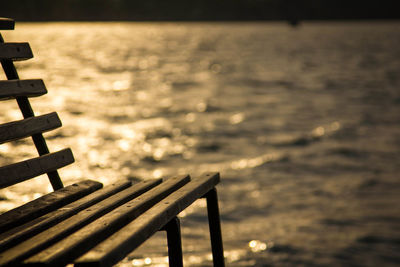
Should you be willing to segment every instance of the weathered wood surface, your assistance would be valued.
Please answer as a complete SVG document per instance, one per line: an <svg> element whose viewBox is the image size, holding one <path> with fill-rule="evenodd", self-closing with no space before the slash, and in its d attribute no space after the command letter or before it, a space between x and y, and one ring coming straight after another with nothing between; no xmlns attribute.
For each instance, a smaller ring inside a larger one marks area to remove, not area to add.
<svg viewBox="0 0 400 267"><path fill-rule="evenodd" d="M123 180L107 186L73 202L26 223L1 234L0 235L0 251L3 251L23 241L65 219L70 217L83 210L103 200L108 197L117 193L125 189L131 185L131 182L127 180Z"/></svg>
<svg viewBox="0 0 400 267"><path fill-rule="evenodd" d="M105 239L113 233L139 216L154 205L162 200L170 194L183 186L190 181L189 175L170 178L155 188L132 200L121 206L71 235L50 247L26 260L23 264L43 264L49 266L65 265ZM132 233L128 230L123 234L129 237Z"/></svg>
<svg viewBox="0 0 400 267"><path fill-rule="evenodd" d="M135 220L124 227L75 261L76 266L110 266L122 259L160 229L173 218L189 205L215 187L219 180L219 174L208 174L204 176L193 180L158 203ZM41 259L32 257L28 262L39 262Z"/></svg>
<svg viewBox="0 0 400 267"><path fill-rule="evenodd" d="M28 97L35 97L43 95L47 93L47 90L42 79L31 79L29 80L6 80L0 81L0 100L14 99L14 98L23 96Z"/></svg>
<svg viewBox="0 0 400 267"><path fill-rule="evenodd" d="M6 166L0 167L0 189L29 179L49 172L54 171L60 168L68 165L74 162L72 151L68 148L60 151L48 154L35 158L12 164Z"/></svg>
<svg viewBox="0 0 400 267"><path fill-rule="evenodd" d="M13 30L15 26L15 23L13 19L6 18L2 18L1 16L0 21L0 30Z"/></svg>
<svg viewBox="0 0 400 267"><path fill-rule="evenodd" d="M24 60L28 59L33 58L33 54L31 49L29 43L0 43L0 60L13 60L15 61L20 60Z"/></svg>
<svg viewBox="0 0 400 267"><path fill-rule="evenodd" d="M13 247L0 253L0 266L14 265L23 259L32 255L49 246L67 236L74 235L77 230L99 218L107 213L129 201L139 196L162 182L159 180L149 180L134 185L88 208L65 220L53 226L25 241L24 241ZM97 221L93 224L104 227L103 223ZM64 266L60 263L57 263L56 266Z"/></svg>
<svg viewBox="0 0 400 267"><path fill-rule="evenodd" d="M21 206L0 215L0 232L4 232L43 215L49 212L68 204L101 188L102 184L98 182L90 180L87 180L71 185L45 195Z"/></svg>
<svg viewBox="0 0 400 267"><path fill-rule="evenodd" d="M32 136L32 135L45 132L61 127L62 124L56 112L43 115L29 118L23 120L15 121L3 124L0 125L0 144L7 142Z"/></svg>
<svg viewBox="0 0 400 267"><path fill-rule="evenodd" d="M3 68L5 74L8 80L18 80L19 76L17 71L11 58L7 59L7 58L2 59L0 56L0 61ZM26 96L21 96L16 98L16 100L24 118L34 117L34 113L29 101ZM49 153L49 149L48 148L45 140L42 134L37 134L31 137L40 156ZM51 184L54 190L58 189L63 188L63 184L57 170L55 170L47 173ZM10 44L5 44L3 38L0 33L0 54L7 55L7 46ZM28 43L22 45L24 45L26 49L29 49L30 54L28 53L30 57L34 57L33 56Z"/></svg>

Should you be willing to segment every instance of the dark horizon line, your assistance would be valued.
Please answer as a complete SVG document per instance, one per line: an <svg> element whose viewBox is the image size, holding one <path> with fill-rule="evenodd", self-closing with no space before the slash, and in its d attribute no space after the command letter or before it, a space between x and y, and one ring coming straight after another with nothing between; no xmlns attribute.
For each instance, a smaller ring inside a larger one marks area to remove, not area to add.
<svg viewBox="0 0 400 267"><path fill-rule="evenodd" d="M15 21L22 22L84 22L290 22L294 20L283 19L98 19L100 20L94 19L46 19L42 20L34 19L36 20L28 19L19 19ZM303 22L331 21L344 21L342 22L351 21L351 22L358 21L395 21L400 21L400 18L394 17L383 18L377 17L363 18L321 18L301 19L297 19L294 21Z"/></svg>

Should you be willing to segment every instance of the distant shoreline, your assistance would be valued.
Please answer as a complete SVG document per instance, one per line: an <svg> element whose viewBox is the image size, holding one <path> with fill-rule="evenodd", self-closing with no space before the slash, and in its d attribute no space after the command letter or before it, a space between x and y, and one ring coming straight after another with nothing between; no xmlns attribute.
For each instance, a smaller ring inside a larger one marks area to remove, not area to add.
<svg viewBox="0 0 400 267"><path fill-rule="evenodd" d="M27 0L19 1L5 1L1 4L0 17L9 17L19 21L125 21L279 21L283 20L295 22L306 20L364 20L387 19L400 19L400 14L393 0L312 0L193 0L189 1L183 0L160 1L154 0L139 1L129 0L60 0L56 1L46 0L31 1Z"/></svg>
<svg viewBox="0 0 400 267"><path fill-rule="evenodd" d="M289 20L252 20L119 20L114 20L15 20L21 23L50 23L54 22L59 23L96 23L109 22L113 23L136 22L150 22L173 23L181 23L179 22L188 23L264 23L268 22L273 23L289 23ZM300 25L304 23L365 23L372 22L383 23L400 22L400 18L387 19L386 18L382 19L317 19L299 20L298 22Z"/></svg>

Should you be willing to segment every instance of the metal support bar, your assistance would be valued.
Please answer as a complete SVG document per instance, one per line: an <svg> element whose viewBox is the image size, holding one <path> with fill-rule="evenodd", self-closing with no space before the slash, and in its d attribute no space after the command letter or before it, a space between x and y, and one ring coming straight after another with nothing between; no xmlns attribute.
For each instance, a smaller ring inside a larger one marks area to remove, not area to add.
<svg viewBox="0 0 400 267"><path fill-rule="evenodd" d="M16 99L19 107L22 113L24 118L34 117L34 113L29 101L27 97L17 97ZM1 60L1 64L8 80L19 79L17 71L12 60ZM32 138L35 146L40 156L41 155L48 154L49 150L42 134L36 134L32 136ZM64 187L59 175L57 171L53 171L48 173L47 174L54 190L56 190ZM0 44L5 42L0 33Z"/></svg>
<svg viewBox="0 0 400 267"><path fill-rule="evenodd" d="M164 226L163 230L166 230L167 234L168 252L169 262L169 266L183 267L183 263L182 246L181 240L180 221L178 217L174 217L173 219Z"/></svg>
<svg viewBox="0 0 400 267"><path fill-rule="evenodd" d="M211 189L205 196L207 203L207 208L209 224L211 243L213 258L213 262L215 267L221 267L225 266L224 259L223 246L221 230L219 210L218 204L218 200L216 188Z"/></svg>

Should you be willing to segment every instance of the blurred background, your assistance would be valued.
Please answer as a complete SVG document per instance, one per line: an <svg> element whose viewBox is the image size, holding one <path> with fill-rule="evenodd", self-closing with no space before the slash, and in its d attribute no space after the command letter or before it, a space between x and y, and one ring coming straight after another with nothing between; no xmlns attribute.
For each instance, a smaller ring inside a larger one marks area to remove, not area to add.
<svg viewBox="0 0 400 267"><path fill-rule="evenodd" d="M155 0L140 1L136 0L58 0L57 2L49 0L18 0L14 1L1 1L1 13L20 21L74 21L78 20L89 21L111 21L132 20L163 21L167 20L180 21L187 21L210 20L214 21L235 20L261 20L304 19L308 20L323 19L368 19L399 18L399 13L395 6L396 1L390 0L382 0L378 1L370 0L277 0L194 0L190 1L178 0L159 1Z"/></svg>
<svg viewBox="0 0 400 267"><path fill-rule="evenodd" d="M2 32L5 41L30 42L35 59L16 63L21 78L43 78L49 91L48 95L31 101L37 115L57 110L64 127L46 135L51 152L69 146L74 152L76 163L60 171L66 185L85 178L95 179L107 184L120 179L142 180L188 173L195 176L207 171L221 171L222 181L218 187L226 261L228 266L398 266L400 262L400 184L398 175L400 168L400 27L399 14L392 1L253 0L187 1L68 0L60 1L1 1L0 16L16 18L16 30ZM185 266L212 266L206 219L205 202L199 201L181 214ZM158 233L122 262L120 266L168 266L165 233ZM0 213L51 190L45 176L29 182L0 191ZM0 145L0 166L35 155L31 141L27 139ZM23 118L14 101L1 102L0 123Z"/></svg>
<svg viewBox="0 0 400 267"><path fill-rule="evenodd" d="M368 19L399 18L399 13L395 6L396 1L390 0L382 0L378 1L370 0L265 0L194 0L190 1L180 0L157 1L153 0L140 1L136 0L60 0L56 1L46 0L18 0L14 1L1 1L1 12L19 21L25 20L44 21L73 21L77 20L92 21L101 21L142 20L159 21L169 20L178 21L182 20L187 21L210 20L214 21L235 20L264 20L303 19L311 20L320 19Z"/></svg>

